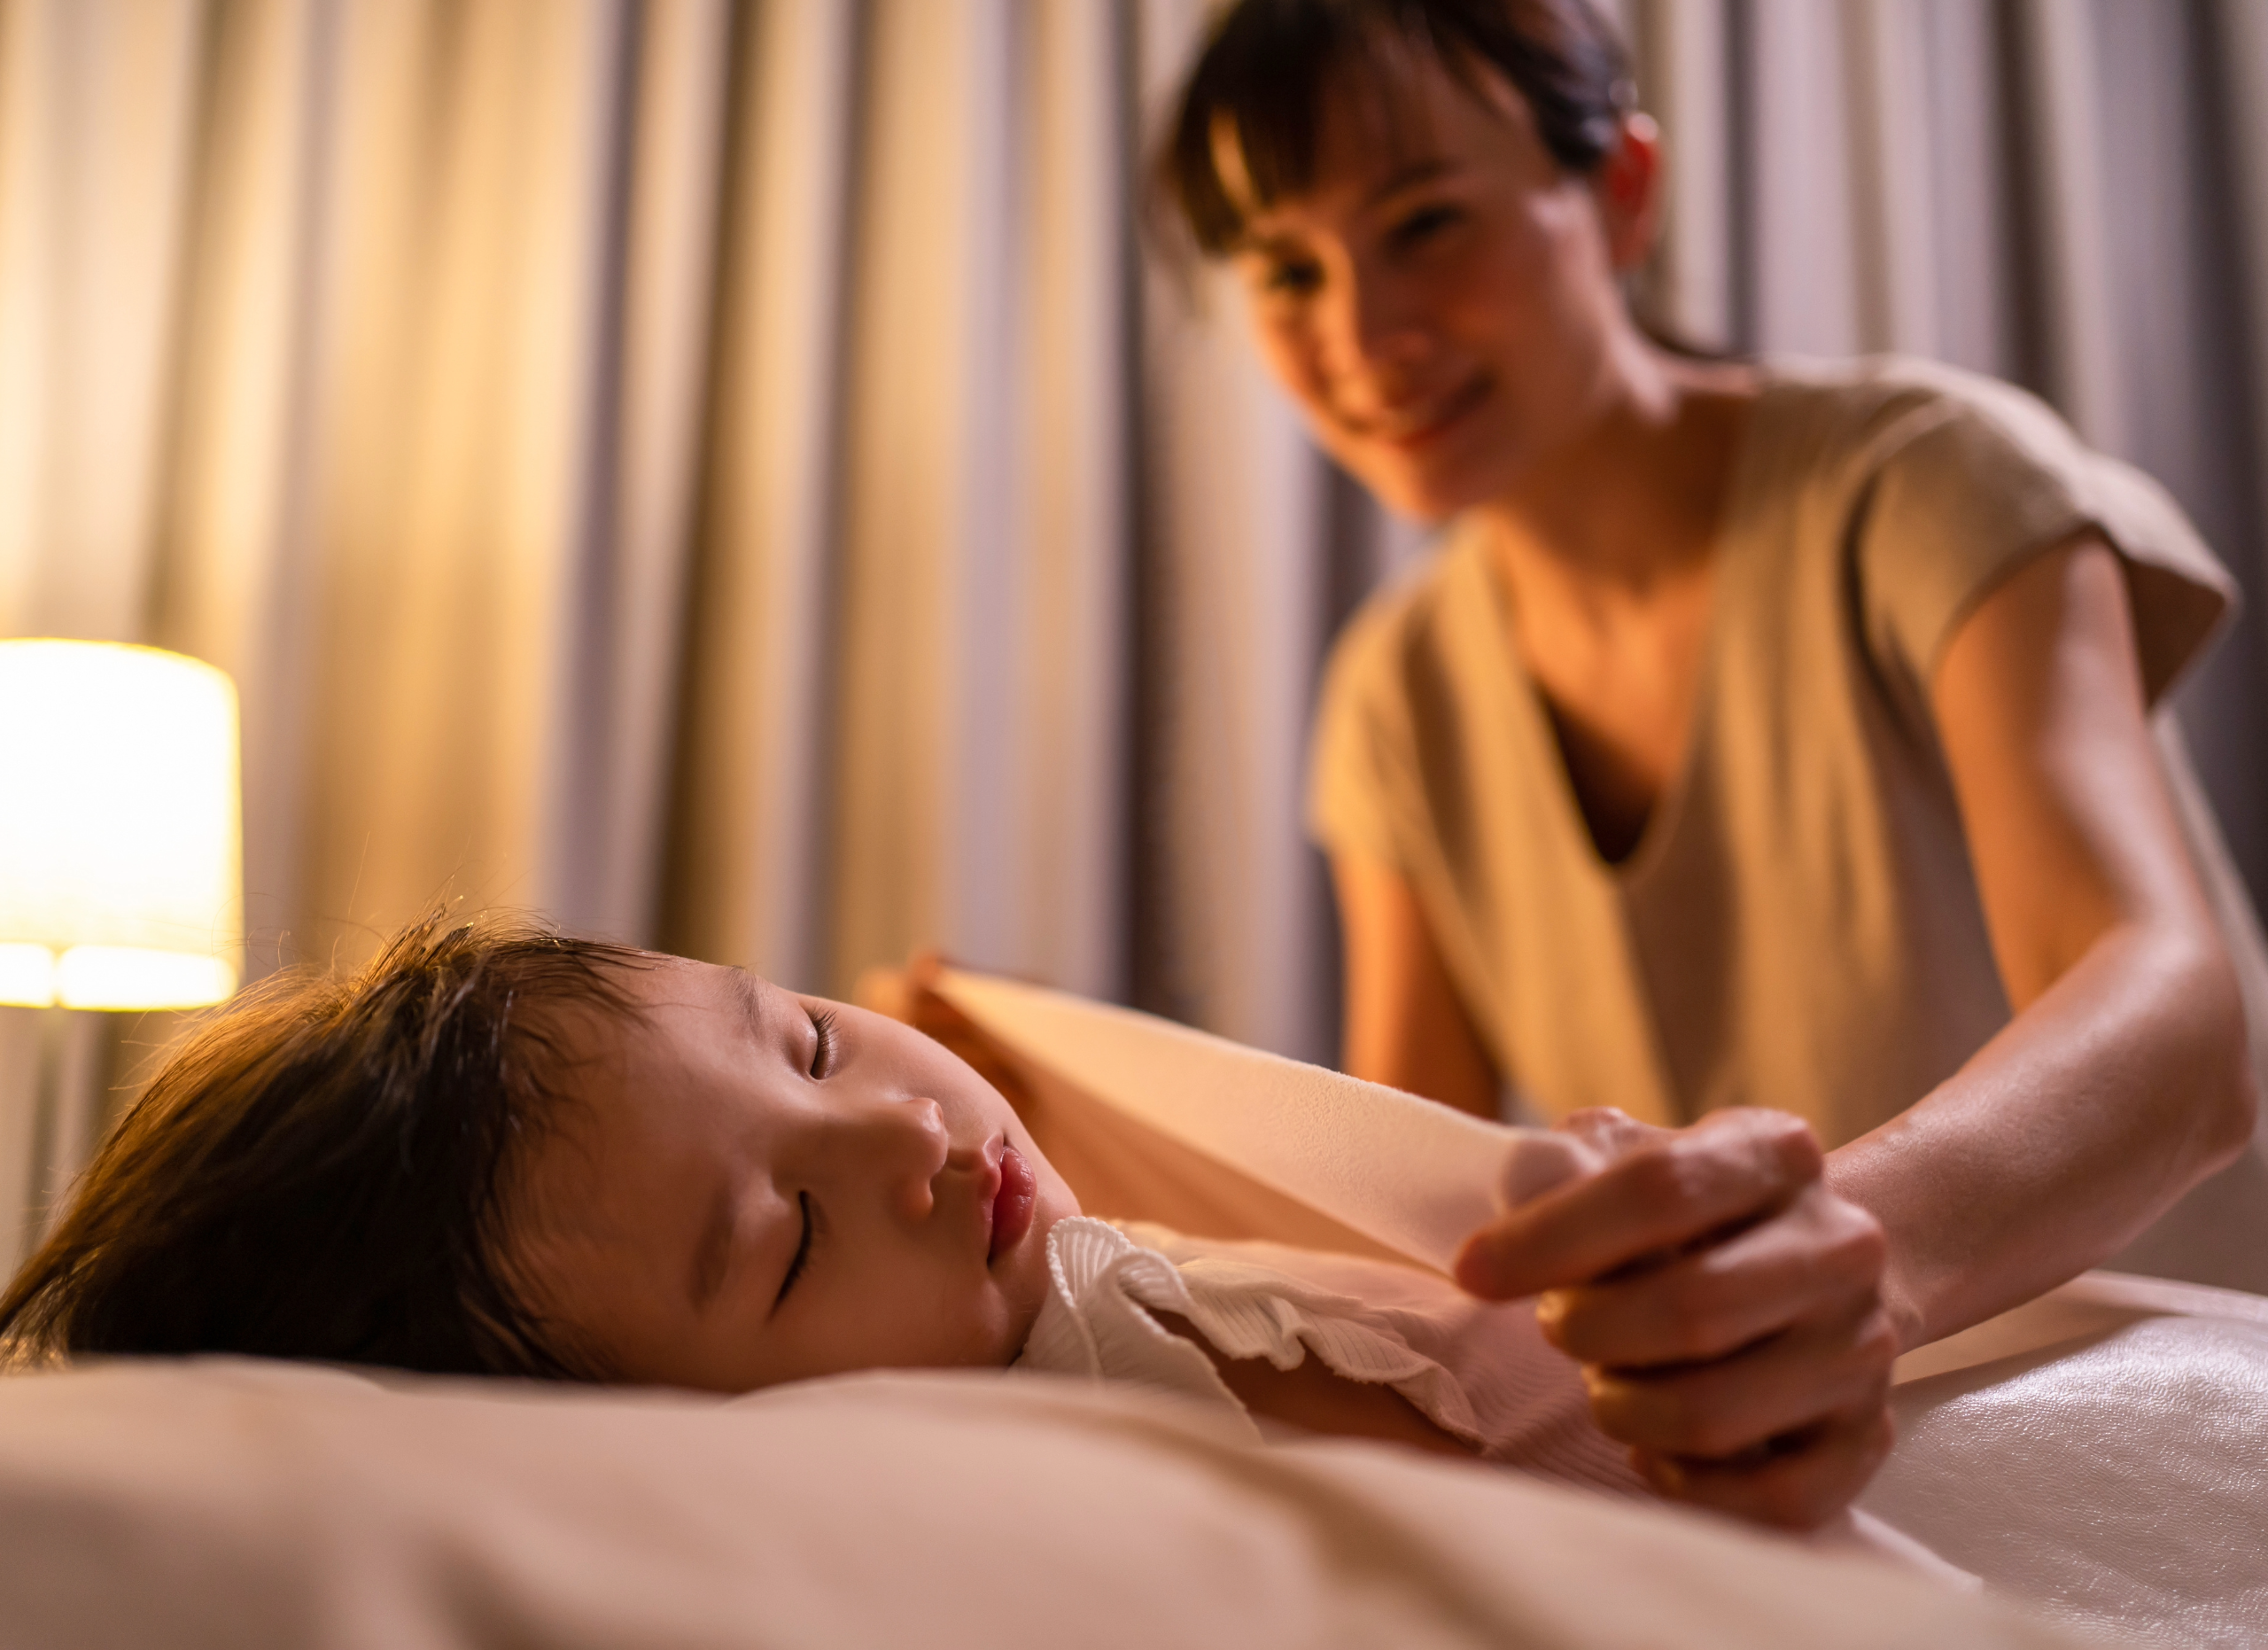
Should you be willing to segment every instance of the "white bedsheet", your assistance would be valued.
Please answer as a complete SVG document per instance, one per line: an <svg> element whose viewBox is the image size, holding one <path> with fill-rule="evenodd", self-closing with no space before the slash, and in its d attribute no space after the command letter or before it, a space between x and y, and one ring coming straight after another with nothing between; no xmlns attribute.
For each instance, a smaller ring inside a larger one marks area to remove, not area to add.
<svg viewBox="0 0 2268 1650"><path fill-rule="evenodd" d="M1900 1442L1862 1504L1956 1564L2072 1622L2104 1625L2163 1645L2268 1645L2268 1300L2236 1292L2099 1273L1903 1361L1893 1400Z"/></svg>

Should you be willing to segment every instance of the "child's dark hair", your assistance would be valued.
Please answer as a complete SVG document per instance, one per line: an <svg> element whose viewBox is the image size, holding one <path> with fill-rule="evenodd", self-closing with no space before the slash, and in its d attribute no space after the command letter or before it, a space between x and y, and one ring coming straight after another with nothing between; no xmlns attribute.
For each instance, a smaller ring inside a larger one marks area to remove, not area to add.
<svg viewBox="0 0 2268 1650"><path fill-rule="evenodd" d="M67 1214L0 1298L0 1343L15 1364L78 1355L230 1353L346 1362L423 1372L573 1379L594 1376L515 1290L500 1217L514 1163L555 1117L567 1052L562 1009L630 1014L622 977L641 953L501 918L451 923L436 915L400 934L358 975L295 972L262 981L194 1035L112 1130L77 1186Z"/></svg>
<svg viewBox="0 0 2268 1650"><path fill-rule="evenodd" d="M1627 53L1614 30L1586 0L1241 0L1218 21L1189 77L1157 162L1156 183L1175 204L1199 248L1213 256L1232 250L1244 230L1244 210L1219 171L1213 133L1221 121L1232 128L1258 205L1304 190L1314 179L1320 103L1332 78L1348 71L1377 80L1386 57L1407 52L1431 58L1477 90L1482 74L1499 76L1530 106L1542 143L1565 170L1588 176L1613 152L1633 97Z"/></svg>

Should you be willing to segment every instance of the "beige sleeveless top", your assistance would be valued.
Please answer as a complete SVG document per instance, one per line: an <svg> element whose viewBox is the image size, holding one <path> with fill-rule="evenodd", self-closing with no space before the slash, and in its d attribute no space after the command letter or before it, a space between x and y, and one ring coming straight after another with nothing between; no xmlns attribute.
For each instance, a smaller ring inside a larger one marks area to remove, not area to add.
<svg viewBox="0 0 2268 1650"><path fill-rule="evenodd" d="M1801 1114L1831 1147L1879 1125L1956 1070L2008 1017L1927 690L1944 645L1975 603L2028 556L2093 525L2124 556L2148 697L2155 704L2228 615L2234 588L2177 507L2147 476L2086 450L2042 403L2009 386L1912 361L1776 367L1745 428L1719 535L1717 583L1686 763L1626 861L1603 862L1571 789L1551 725L1516 650L1504 589L1477 533L1455 531L1419 576L1371 600L1336 646L1325 676L1311 760L1310 819L1321 843L1393 865L1412 883L1458 993L1499 1067L1521 1097L1550 1117L1602 1103L1664 1124L1739 1103ZM2178 749L2162 739L2197 857L2246 976L2257 1052L2268 1047L2268 968L2250 910Z"/></svg>

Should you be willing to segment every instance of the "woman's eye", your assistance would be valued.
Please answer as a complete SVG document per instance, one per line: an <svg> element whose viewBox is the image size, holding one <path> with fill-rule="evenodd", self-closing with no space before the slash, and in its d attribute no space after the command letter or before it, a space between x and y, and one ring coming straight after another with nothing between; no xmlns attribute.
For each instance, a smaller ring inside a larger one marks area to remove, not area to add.
<svg viewBox="0 0 2268 1650"><path fill-rule="evenodd" d="M826 1077L834 1068L837 1050L836 1014L829 1009L812 1016L815 1037L813 1057L808 1073L814 1080Z"/></svg>
<svg viewBox="0 0 2268 1650"><path fill-rule="evenodd" d="M815 1225L814 1209L810 1195L805 1192L798 1194L798 1204L801 1218L801 1232L798 1244L775 1297L774 1307L782 1302L804 1269L812 1246Z"/></svg>
<svg viewBox="0 0 2268 1650"><path fill-rule="evenodd" d="M1405 248L1413 248L1422 245L1460 221L1462 214L1456 208L1446 206L1431 206L1416 210L1399 222L1393 230L1393 238L1397 245Z"/></svg>
<svg viewBox="0 0 2268 1650"><path fill-rule="evenodd" d="M1283 295L1305 295L1317 290L1322 284L1322 275L1319 266L1307 261L1278 261L1268 265L1262 276L1262 287L1270 293Z"/></svg>

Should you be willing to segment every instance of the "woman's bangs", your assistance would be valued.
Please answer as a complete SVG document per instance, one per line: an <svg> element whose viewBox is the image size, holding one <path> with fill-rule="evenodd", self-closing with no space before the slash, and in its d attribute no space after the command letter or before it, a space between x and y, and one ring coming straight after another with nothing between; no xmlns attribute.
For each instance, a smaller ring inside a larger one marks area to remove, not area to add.
<svg viewBox="0 0 2268 1650"><path fill-rule="evenodd" d="M1235 248L1250 213L1304 191L1315 183L1324 102L1332 97L1350 96L1359 103L1363 124L1377 141L1396 147L1415 121L1409 90L1419 55L1441 56L1433 47L1330 5L1281 4L1243 8L1213 48L1186 96L1170 150L1169 182L1200 248L1215 256Z"/></svg>
<svg viewBox="0 0 2268 1650"><path fill-rule="evenodd" d="M1627 58L1618 38L1583 0L1247 0L1231 12L1202 54L1185 90L1169 140L1161 153L1153 202L1170 197L1197 247L1216 257L1237 248L1252 213L1309 189L1315 183L1326 101L1343 95L1355 100L1367 144L1390 152L1402 148L1423 121L1411 90L1427 69L1444 71L1476 97L1494 105L1509 92L1527 103L1547 149L1569 171L1587 175L1612 151L1631 97Z"/></svg>

